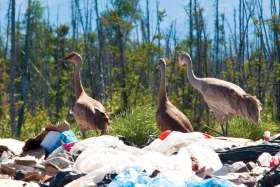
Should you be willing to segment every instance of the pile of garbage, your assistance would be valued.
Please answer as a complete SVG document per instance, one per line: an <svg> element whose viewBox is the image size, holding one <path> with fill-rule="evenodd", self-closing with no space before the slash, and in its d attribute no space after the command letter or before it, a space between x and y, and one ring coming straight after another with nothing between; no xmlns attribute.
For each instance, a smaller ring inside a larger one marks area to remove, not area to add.
<svg viewBox="0 0 280 187"><path fill-rule="evenodd" d="M79 140L71 130L68 122L56 125L49 125L38 135L24 142L12 139L0 139L0 186L27 186L58 187L62 186L71 187L84 187L88 186L105 187L117 187L121 186L128 187L140 186L153 187L205 187L211 186L220 187L243 186L275 186L280 184L280 139L277 135L271 138L265 138L255 142L251 140L239 138L215 137L208 134L198 132L184 133L167 131L162 133L160 137L153 140L143 147L137 147L122 138L106 135Z"/></svg>

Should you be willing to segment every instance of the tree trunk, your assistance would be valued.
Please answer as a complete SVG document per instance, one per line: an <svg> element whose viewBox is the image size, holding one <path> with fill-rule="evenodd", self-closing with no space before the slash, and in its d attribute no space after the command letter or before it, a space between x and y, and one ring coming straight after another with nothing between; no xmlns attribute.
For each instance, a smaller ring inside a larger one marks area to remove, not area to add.
<svg viewBox="0 0 280 187"><path fill-rule="evenodd" d="M121 68L121 77L120 81L121 85L121 91L122 105L121 110L126 110L128 106L128 96L126 90L126 66L124 53L125 51L124 47L125 47L124 37L120 30L120 28L117 29L118 37L118 43L119 57L119 61Z"/></svg>
<svg viewBox="0 0 280 187"><path fill-rule="evenodd" d="M72 34L72 47L74 51L77 47L77 41L76 43L78 31L78 27L77 22L78 24L77 17L77 9L75 5L75 0L71 0L71 18Z"/></svg>
<svg viewBox="0 0 280 187"><path fill-rule="evenodd" d="M157 40L158 44L157 42L157 45L160 50L161 44L161 28L160 30L161 17L159 7L159 1L156 1L156 5L157 19L157 24L156 28L158 37ZM159 51L159 53L159 58L161 55Z"/></svg>
<svg viewBox="0 0 280 187"><path fill-rule="evenodd" d="M146 41L149 43L150 43L150 13L149 4L149 0L146 0L146 20L145 24L146 22L147 37Z"/></svg>
<svg viewBox="0 0 280 187"><path fill-rule="evenodd" d="M215 6L216 11L215 26L215 61L214 59L215 63L215 72L216 78L217 76L221 70L220 69L219 51L219 41L220 35L219 31L220 33L219 24L219 0L216 0L216 6L215 4L216 8Z"/></svg>
<svg viewBox="0 0 280 187"><path fill-rule="evenodd" d="M30 41L29 43L31 33L30 32L30 19L31 9L30 11L31 4L31 0L28 0L27 17L26 29L25 42L25 51L23 68L21 84L21 99L23 103L19 110L18 120L17 133L16 135L19 137L21 132L21 128L24 123L24 111L28 101L29 80L29 67L30 49Z"/></svg>
<svg viewBox="0 0 280 187"><path fill-rule="evenodd" d="M0 60L0 91L1 89L0 96L0 119L2 119L3 113L3 108L2 103L3 105L2 101L3 101L4 85L3 77L4 75L4 68L3 61L1 62Z"/></svg>
<svg viewBox="0 0 280 187"><path fill-rule="evenodd" d="M7 20L6 35L6 41L4 51L4 56L5 60L7 58L8 48L10 33L11 16L11 5L12 1L10 0L9 2L7 14Z"/></svg>
<svg viewBox="0 0 280 187"><path fill-rule="evenodd" d="M273 85L273 89L275 101L275 119L278 121L280 121L280 98L279 100L280 96L280 80L278 80L278 82Z"/></svg>
<svg viewBox="0 0 280 187"><path fill-rule="evenodd" d="M192 49L193 45L192 46L193 42L193 19L192 4L192 0L190 0L189 7L189 18L190 16L189 20L190 18L189 25L189 34L190 40L189 44L190 52L191 58L193 54L192 50L193 51Z"/></svg>
<svg viewBox="0 0 280 187"><path fill-rule="evenodd" d="M99 74L98 72L99 78L98 76L99 81L97 82L99 82L100 92L100 96L102 100L105 99L105 94L104 87L105 89L104 70L104 64L103 66L104 58L104 45L105 41L104 40L103 27L100 20L99 12L98 8L98 4L97 0L95 0L95 9L96 19L96 23L98 38L98 53L97 58L98 70Z"/></svg>
<svg viewBox="0 0 280 187"><path fill-rule="evenodd" d="M11 0L11 55L9 67L9 76L10 74L9 83L9 101L10 107L9 111L10 115L10 124L11 130L13 135L15 135L17 130L16 117L15 95L15 88L16 68L16 44L15 18L15 0Z"/></svg>

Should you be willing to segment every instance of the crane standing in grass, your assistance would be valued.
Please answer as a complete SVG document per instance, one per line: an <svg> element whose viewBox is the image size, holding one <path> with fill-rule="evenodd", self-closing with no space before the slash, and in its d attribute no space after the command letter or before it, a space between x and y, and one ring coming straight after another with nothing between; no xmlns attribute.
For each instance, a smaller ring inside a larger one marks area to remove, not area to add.
<svg viewBox="0 0 280 187"><path fill-rule="evenodd" d="M105 108L100 102L90 97L86 94L82 85L80 73L81 63L82 65L82 59L81 57L78 53L72 52L63 59L70 62L74 63L75 65L74 76L74 87L76 99L76 101L72 109L73 114L75 119L79 125L81 133L82 133L83 137L85 137L85 132L89 130L97 130L97 129L101 130L101 132L103 135L106 131L110 122L110 120Z"/></svg>
<svg viewBox="0 0 280 187"><path fill-rule="evenodd" d="M164 59L160 59L158 63L159 63L160 70L161 74L160 83L159 94L158 109L156 113L156 120L161 132L165 131L166 130L171 130L185 132L189 132L193 131L192 125L191 124L187 117L170 102L167 96L166 90L165 77L165 73L166 63Z"/></svg>
<svg viewBox="0 0 280 187"><path fill-rule="evenodd" d="M192 65L192 61L190 55L187 53L183 52L179 54L179 65L182 66L187 65L187 76L189 81L191 85L201 93L205 101L209 107L213 112L216 118L220 124L224 135L228 135L228 129L227 124L228 120L234 116L242 116L255 122L256 123L260 121L260 112L262 108L260 101L254 96L252 96L247 93L240 87L232 83L222 80L214 78L198 78L194 75Z"/></svg>

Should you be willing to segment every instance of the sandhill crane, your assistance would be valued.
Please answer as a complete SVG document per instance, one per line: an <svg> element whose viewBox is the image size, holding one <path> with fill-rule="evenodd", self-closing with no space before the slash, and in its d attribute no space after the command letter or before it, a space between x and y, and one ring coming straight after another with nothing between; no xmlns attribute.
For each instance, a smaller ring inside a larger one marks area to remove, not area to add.
<svg viewBox="0 0 280 187"><path fill-rule="evenodd" d="M109 117L104 106L98 101L88 96L84 90L83 86L82 85L80 74L80 69L82 64L82 60L81 55L75 52L72 52L63 59L70 62L74 63L75 64L74 73L74 87L76 99L76 101L72 109L72 110L74 117L78 124L83 137L85 137L85 132L89 130L97 130L97 129L101 130L102 135L103 134L105 133L110 122Z"/></svg>
<svg viewBox="0 0 280 187"><path fill-rule="evenodd" d="M189 132L193 131L192 125L186 116L170 102L167 96L166 90L165 77L165 73L166 63L164 59L160 59L158 63L159 63L160 71L161 75L160 82L159 95L158 108L156 114L156 120L161 132L165 131L166 130L171 130L185 132Z"/></svg>
<svg viewBox="0 0 280 187"><path fill-rule="evenodd" d="M234 116L241 116L251 120L256 123L260 121L260 112L262 108L260 101L254 96L252 96L247 93L240 87L232 83L222 80L214 78L198 78L194 75L192 66L192 62L191 58L189 54L184 52L180 52L178 60L179 60L179 65L182 66L187 65L187 76L190 83L194 88L198 90L203 97L208 106L213 112L217 120L220 124L224 135L227 135L227 124L228 120Z"/></svg>

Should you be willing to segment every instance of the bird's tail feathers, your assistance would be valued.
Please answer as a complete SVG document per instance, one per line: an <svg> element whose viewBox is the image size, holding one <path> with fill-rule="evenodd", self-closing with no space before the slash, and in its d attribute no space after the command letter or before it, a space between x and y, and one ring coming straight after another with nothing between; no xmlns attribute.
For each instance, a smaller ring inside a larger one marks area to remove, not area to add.
<svg viewBox="0 0 280 187"><path fill-rule="evenodd" d="M257 123L261 121L260 116L260 112L262 109L262 105L260 101L258 100L256 96L246 95L245 98L245 100L247 108L247 117L251 119L252 120Z"/></svg>

